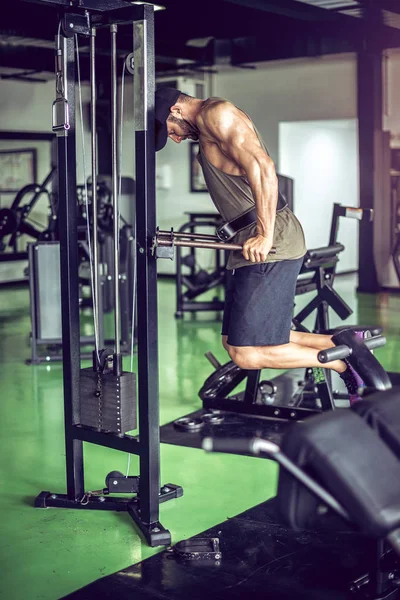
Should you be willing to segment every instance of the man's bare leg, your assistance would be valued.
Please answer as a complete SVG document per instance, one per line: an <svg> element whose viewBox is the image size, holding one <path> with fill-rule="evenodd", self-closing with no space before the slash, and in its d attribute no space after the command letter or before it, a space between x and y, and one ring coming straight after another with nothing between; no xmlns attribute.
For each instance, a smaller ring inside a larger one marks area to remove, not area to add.
<svg viewBox="0 0 400 600"><path fill-rule="evenodd" d="M293 342L302 346L305 346L321 350L327 349L334 346L334 344L331 339L333 336L329 335L310 333L306 333L297 331L290 331L290 342Z"/></svg>
<svg viewBox="0 0 400 600"><path fill-rule="evenodd" d="M322 366L317 357L319 350L334 346L329 336L311 334L307 334L299 332L290 332L290 343L277 346L246 346L244 347L232 346L227 343L227 336L222 336L222 341L232 360L240 367L244 369L262 369L266 368L281 369L288 369L312 367L320 367ZM342 361L339 360L326 363L322 367L334 370L340 373L344 372L348 366ZM306 346L305 341L310 344L312 340L317 346ZM293 338L304 343L302 344L292 341Z"/></svg>

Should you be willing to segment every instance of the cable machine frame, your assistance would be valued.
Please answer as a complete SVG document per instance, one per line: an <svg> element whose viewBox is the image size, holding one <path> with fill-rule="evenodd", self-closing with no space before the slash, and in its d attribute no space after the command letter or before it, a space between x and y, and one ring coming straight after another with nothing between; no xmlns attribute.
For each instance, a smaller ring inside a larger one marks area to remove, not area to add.
<svg viewBox="0 0 400 600"><path fill-rule="evenodd" d="M101 3L91 0L81 0L79 7L71 7L69 0L32 0L39 3L52 4L65 9L61 40L65 96L69 113L69 127L57 132L60 233L60 253L62 310L64 405L67 495L43 491L35 500L35 507L48 507L127 511L150 546L170 545L171 533L159 523L159 503L182 496L182 488L170 483L160 488L159 393L158 382L157 270L155 257L151 254L152 237L156 229L155 216L154 94L155 90L154 45L154 7L150 5L129 6L122 0L111 0ZM133 22L133 28L135 73L134 78L134 91L136 170L137 276L138 354L138 388L139 436L121 435L96 430L80 424L80 347L76 186L75 93L76 68L75 53L75 33L94 37L96 28L108 26L112 33L116 31L117 24ZM85 492L83 454L83 441L111 448L139 456L139 476L129 477L129 489L114 490L123 493L128 491L137 494L134 498L119 498L100 493L90 494Z"/></svg>

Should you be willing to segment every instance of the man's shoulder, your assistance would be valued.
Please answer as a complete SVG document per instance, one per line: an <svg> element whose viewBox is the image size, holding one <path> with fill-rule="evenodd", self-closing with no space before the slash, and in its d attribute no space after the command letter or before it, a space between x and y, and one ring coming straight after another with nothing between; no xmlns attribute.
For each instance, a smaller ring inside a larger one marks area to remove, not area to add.
<svg viewBox="0 0 400 600"><path fill-rule="evenodd" d="M202 114L206 116L211 114L229 112L235 109L235 106L229 101L223 98L217 97L209 97L206 101L202 109Z"/></svg>
<svg viewBox="0 0 400 600"><path fill-rule="evenodd" d="M229 126L237 110L235 106L229 101L223 98L210 98L204 106L201 113L201 117L204 125L207 129L210 128L214 131L215 127L222 128Z"/></svg>

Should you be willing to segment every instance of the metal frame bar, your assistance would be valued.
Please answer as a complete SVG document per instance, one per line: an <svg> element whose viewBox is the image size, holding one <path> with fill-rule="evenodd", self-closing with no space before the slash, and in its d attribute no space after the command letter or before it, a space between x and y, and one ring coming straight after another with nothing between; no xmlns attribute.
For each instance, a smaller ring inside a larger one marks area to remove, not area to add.
<svg viewBox="0 0 400 600"><path fill-rule="evenodd" d="M93 222L92 236L93 258L93 311L94 317L97 321L98 330L95 334L96 338L96 350L104 345L103 334L103 319L100 324L99 313L100 292L99 269L98 227L98 207L97 184L97 116L96 103L97 99L96 88L96 64L95 60L96 50L96 29L91 27L90 46L90 76L91 98L90 112L91 118L91 174L92 196Z"/></svg>
<svg viewBox="0 0 400 600"><path fill-rule="evenodd" d="M226 398L216 398L203 400L203 408L209 410L219 410L229 412L263 417L278 420L297 421L314 415L321 414L321 410L308 409L300 406L292 407L277 405L268 405L248 403L243 400L237 400L230 397Z"/></svg>
<svg viewBox="0 0 400 600"><path fill-rule="evenodd" d="M62 313L63 363L64 405L66 461L67 487L67 498L75 502L82 498L84 490L83 442L74 438L73 426L79 422L80 404L80 339L79 320L78 247L77 224L76 183L75 88L76 71L75 66L75 38L60 36L62 47L65 95L69 105L70 129L57 137L59 193L59 224Z"/></svg>
<svg viewBox="0 0 400 600"><path fill-rule="evenodd" d="M80 350L77 213L76 193L75 108L75 36L61 35L65 97L69 106L69 130L57 129L60 232L64 397L67 495L59 495L44 491L36 498L35 507L87 508L128 511L150 546L170 545L172 535L159 523L159 503L169 499L179 497L184 493L181 487L170 484L160 489L160 462L157 330L157 273L156 260L151 251L152 238L156 230L154 119L155 74L154 67L154 10L152 5L129 7L116 1L117 11L108 11L103 19L92 21L93 27L111 24L114 53L116 27L112 17L118 22L128 18L132 21L135 46L135 67L134 92L137 190L136 211L138 253L137 260L138 286L138 321L141 325L138 331L138 393L140 441L136 438L97 431L80 425ZM83 441L139 455L140 460L139 493L137 497L129 500L101 496L93 498L84 493ZM114 136L114 172L115 176L116 140ZM85 7L93 8L91 0L84 0ZM113 75L115 97L116 73L114 64ZM50 3L65 5L63 1L49 0ZM116 350L119 345L119 334L116 334ZM116 195L116 178L114 177L114 195ZM68 18L73 24L73 15L69 14Z"/></svg>
<svg viewBox="0 0 400 600"><path fill-rule="evenodd" d="M37 324L36 320L37 308L37 302L35 281L37 268L35 257L34 243L28 243L28 248L29 281L30 301L31 329L31 361L34 365L38 360L37 343Z"/></svg>
<svg viewBox="0 0 400 600"><path fill-rule="evenodd" d="M136 206L137 243L139 250L137 254L137 317L140 324L138 329L139 427L142 450L140 458L140 476L139 493L141 500L141 512L143 521L149 524L158 520L159 510L159 503L158 499L160 471L159 406L158 369L157 276L156 260L150 253L152 234L156 229L155 172L154 117L155 89L154 48L154 16L153 7L143 5L143 20L134 21L135 57L134 97L135 117Z"/></svg>
<svg viewBox="0 0 400 600"><path fill-rule="evenodd" d="M359 153L359 174L360 204L363 208L374 209L375 202L380 203L384 201L381 197L383 191L380 171L379 158L383 150L383 101L382 78L382 49L376 47L378 40L371 35L374 25L374 10L372 5L364 6L366 23L365 42L363 49L357 53L357 102ZM358 266L359 280L358 292L373 293L379 292L380 286L374 252L376 229L372 223L361 223L359 238L359 262Z"/></svg>
<svg viewBox="0 0 400 600"><path fill-rule="evenodd" d="M120 347L120 275L119 252L119 206L118 183L118 155L117 132L117 34L118 28L116 24L112 24L110 28L111 40L111 116L112 146L112 187L113 221L113 250L114 292L114 311L115 351L116 359L115 366L119 375L121 368L119 363Z"/></svg>

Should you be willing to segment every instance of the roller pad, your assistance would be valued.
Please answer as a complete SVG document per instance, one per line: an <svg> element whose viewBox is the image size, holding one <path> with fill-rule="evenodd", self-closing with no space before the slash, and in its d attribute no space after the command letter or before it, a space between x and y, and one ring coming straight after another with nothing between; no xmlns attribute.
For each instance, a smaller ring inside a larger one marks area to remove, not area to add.
<svg viewBox="0 0 400 600"><path fill-rule="evenodd" d="M343 330L332 336L332 341L336 346L345 345L349 347L352 351L351 355L346 359L358 374L359 374L368 387L378 391L383 391L392 388L389 376L380 363L363 342L351 328L347 330Z"/></svg>
<svg viewBox="0 0 400 600"><path fill-rule="evenodd" d="M396 456L400 460L400 387L396 387L392 389L384 392L378 392L369 396L368 399L356 403L352 408L358 415L362 417L369 426L373 428L378 435L387 445Z"/></svg>
<svg viewBox="0 0 400 600"><path fill-rule="evenodd" d="M381 439L376 434L358 415L351 411L344 410L326 413L297 424L287 431L283 439L281 450L295 463L319 482L326 490L332 494L348 513L352 522L365 534L378 538L384 537L391 531L400 526L400 462ZM306 528L316 515L317 506L321 504L306 488L281 468L278 486L278 502L283 518L295 529Z"/></svg>

